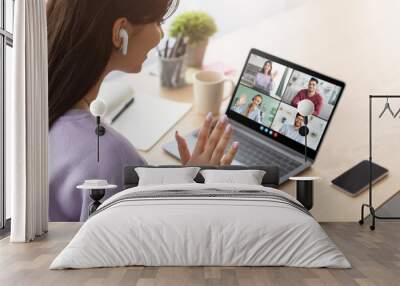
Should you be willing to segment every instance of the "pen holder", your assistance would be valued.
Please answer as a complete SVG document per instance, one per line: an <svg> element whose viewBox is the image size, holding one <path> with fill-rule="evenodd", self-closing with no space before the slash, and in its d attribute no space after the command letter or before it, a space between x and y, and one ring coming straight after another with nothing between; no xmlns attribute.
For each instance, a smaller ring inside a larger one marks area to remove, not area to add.
<svg viewBox="0 0 400 286"><path fill-rule="evenodd" d="M186 60L185 62L186 57L184 54L183 56L170 58L159 57L160 61L160 78L161 86L171 88L175 88L180 87L186 84L185 78L186 66Z"/></svg>

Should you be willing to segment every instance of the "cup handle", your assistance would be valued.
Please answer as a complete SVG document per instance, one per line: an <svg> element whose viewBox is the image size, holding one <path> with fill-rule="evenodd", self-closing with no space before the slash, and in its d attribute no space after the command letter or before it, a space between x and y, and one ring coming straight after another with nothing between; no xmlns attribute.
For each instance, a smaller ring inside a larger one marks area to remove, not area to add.
<svg viewBox="0 0 400 286"><path fill-rule="evenodd" d="M230 97L232 94L235 88L236 84L233 79L229 78L225 78L224 81L224 83L230 83L231 89L229 93L224 91L224 93L223 100L224 100Z"/></svg>

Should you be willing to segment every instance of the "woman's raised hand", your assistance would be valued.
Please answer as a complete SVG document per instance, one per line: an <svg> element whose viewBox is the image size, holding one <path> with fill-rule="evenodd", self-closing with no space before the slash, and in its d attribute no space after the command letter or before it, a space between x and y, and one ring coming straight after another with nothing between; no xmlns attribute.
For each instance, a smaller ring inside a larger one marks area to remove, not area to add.
<svg viewBox="0 0 400 286"><path fill-rule="evenodd" d="M175 136L178 146L182 165L229 165L233 160L237 152L239 145L238 141L233 143L226 154L225 151L232 135L232 128L228 121L228 119L226 115L221 116L213 129L212 114L209 112L199 132L198 139L196 143L195 148L191 155L186 140L176 131Z"/></svg>

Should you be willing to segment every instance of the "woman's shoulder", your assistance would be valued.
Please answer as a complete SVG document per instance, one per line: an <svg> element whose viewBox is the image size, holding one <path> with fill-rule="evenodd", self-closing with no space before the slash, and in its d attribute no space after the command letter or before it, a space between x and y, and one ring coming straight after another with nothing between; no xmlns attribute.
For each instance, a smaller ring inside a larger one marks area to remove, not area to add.
<svg viewBox="0 0 400 286"><path fill-rule="evenodd" d="M78 141L82 140L86 140L88 138L91 140L97 137L96 132L96 119L89 111L76 109L71 109L57 119L50 129L49 133L51 137L63 135L67 136L71 136ZM112 143L120 143L126 145L129 143L124 139L122 135L117 132L110 126L106 124L102 123L102 125L106 127L106 131L104 135L100 137L101 142L106 145Z"/></svg>
<svg viewBox="0 0 400 286"><path fill-rule="evenodd" d="M72 111L61 117L55 122L50 130L49 137L49 145L50 149L67 150L69 154L79 156L96 153L97 149L96 141L97 141L95 117L87 111ZM104 135L100 137L100 155L106 160L118 161L132 164L144 162L132 144L128 140L109 125L102 123L106 131Z"/></svg>
<svg viewBox="0 0 400 286"><path fill-rule="evenodd" d="M136 150L136 149L127 138L114 129L113 127L107 124L102 124L105 126L106 134L103 136L106 136L108 140L107 139L107 143L111 149L116 149L115 151L121 154L124 158L132 156L139 158L140 156Z"/></svg>

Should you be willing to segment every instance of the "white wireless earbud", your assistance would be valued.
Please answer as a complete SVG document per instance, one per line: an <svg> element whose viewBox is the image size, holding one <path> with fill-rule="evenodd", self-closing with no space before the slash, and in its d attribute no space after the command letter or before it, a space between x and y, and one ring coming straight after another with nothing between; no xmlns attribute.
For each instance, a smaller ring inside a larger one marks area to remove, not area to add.
<svg viewBox="0 0 400 286"><path fill-rule="evenodd" d="M127 55L128 50L128 46L129 36L127 32L124 28L121 28L119 32L119 36L122 40L122 45L121 50L123 55Z"/></svg>

